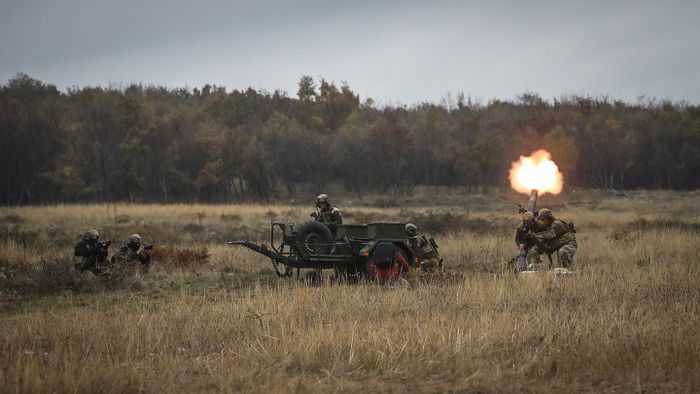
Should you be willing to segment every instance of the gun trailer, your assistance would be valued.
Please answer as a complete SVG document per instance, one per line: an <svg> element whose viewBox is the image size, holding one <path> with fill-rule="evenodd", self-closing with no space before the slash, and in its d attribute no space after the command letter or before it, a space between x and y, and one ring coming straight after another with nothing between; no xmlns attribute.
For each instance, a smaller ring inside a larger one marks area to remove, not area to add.
<svg viewBox="0 0 700 394"><path fill-rule="evenodd" d="M416 254L408 244L404 223L339 224L335 229L334 235L326 225L319 222L307 222L297 227L283 223L271 221L270 244L257 244L246 240L230 241L229 244L243 246L270 259L274 269L279 277L292 277L295 268L298 276L301 269L312 269L307 275L314 281L321 281L321 271L325 269L333 269L337 280L353 283L365 280L377 281L381 283L398 280L403 272L408 271L418 263Z"/></svg>

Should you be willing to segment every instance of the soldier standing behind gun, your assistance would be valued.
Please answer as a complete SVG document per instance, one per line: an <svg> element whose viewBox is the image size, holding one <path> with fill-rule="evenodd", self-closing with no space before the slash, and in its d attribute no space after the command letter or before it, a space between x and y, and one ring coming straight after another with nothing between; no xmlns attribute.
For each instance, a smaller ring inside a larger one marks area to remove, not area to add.
<svg viewBox="0 0 700 394"><path fill-rule="evenodd" d="M121 246L118 252L113 256L112 261L115 265L122 265L137 260L142 264L142 268L144 272L148 271L150 260L149 250L153 249L151 245L141 243L141 236L137 234L131 234L127 243Z"/></svg>
<svg viewBox="0 0 700 394"><path fill-rule="evenodd" d="M405 228L406 234L408 238L408 243L416 257L418 257L418 265L422 270L431 272L432 271L442 268L442 261L437 250L437 246L434 242L422 235L417 234L418 227L412 223L406 223Z"/></svg>
<svg viewBox="0 0 700 394"><path fill-rule="evenodd" d="M342 224L342 218L341 211L330 203L329 198L327 194L321 194L317 197L316 206L320 211L311 213L311 216L315 218L315 220L328 226L332 233L335 235L337 225Z"/></svg>
<svg viewBox="0 0 700 394"><path fill-rule="evenodd" d="M561 267L569 269L573 267L573 258L577 249L577 245L573 223L567 223L554 217L550 209L543 208L538 213L537 220L543 224L543 230L532 234L531 237L542 242L546 247L549 254L556 252L558 263Z"/></svg>
<svg viewBox="0 0 700 394"><path fill-rule="evenodd" d="M80 271L96 270L99 268L98 264L106 261L109 246L111 245L111 241L99 241L100 236L97 230L91 229L85 233L84 237L74 246L74 261L76 269Z"/></svg>

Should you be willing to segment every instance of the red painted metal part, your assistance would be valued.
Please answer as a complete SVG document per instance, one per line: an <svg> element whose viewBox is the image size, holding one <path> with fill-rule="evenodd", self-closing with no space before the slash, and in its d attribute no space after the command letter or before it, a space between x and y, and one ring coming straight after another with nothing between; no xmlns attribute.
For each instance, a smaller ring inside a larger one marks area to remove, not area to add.
<svg viewBox="0 0 700 394"><path fill-rule="evenodd" d="M385 268L380 268L375 265L373 260L370 260L370 274L372 279L377 282L382 284L384 283L396 281L400 278L402 272L406 272L410 269L409 266L408 261L405 255L401 250L397 250L395 256L396 262L391 267Z"/></svg>

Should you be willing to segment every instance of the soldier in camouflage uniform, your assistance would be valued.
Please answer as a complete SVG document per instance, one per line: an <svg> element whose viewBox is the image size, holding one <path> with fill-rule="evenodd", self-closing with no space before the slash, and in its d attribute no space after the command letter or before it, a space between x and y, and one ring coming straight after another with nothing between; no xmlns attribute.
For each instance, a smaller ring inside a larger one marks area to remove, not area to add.
<svg viewBox="0 0 700 394"><path fill-rule="evenodd" d="M541 262L541 255L542 251L532 242L528 238L529 235L543 229L540 222L535 217L534 213L528 211L523 213L521 223L516 230L515 239L516 246L520 249L524 247L527 251L527 259L528 269L537 269L537 268Z"/></svg>
<svg viewBox="0 0 700 394"><path fill-rule="evenodd" d="M108 248L111 243L110 241L99 241L100 233L96 230L92 229L87 231L81 240L74 246L74 263L76 270L83 271L95 271L99 269L98 265L106 260L108 252Z"/></svg>
<svg viewBox="0 0 700 394"><path fill-rule="evenodd" d="M567 223L554 217L550 209L543 208L538 213L537 220L542 223L543 230L532 234L533 238L542 242L547 247L547 253L552 253L556 252L559 266L569 269L573 267L573 258L577 249L577 245L574 228L572 223Z"/></svg>
<svg viewBox="0 0 700 394"><path fill-rule="evenodd" d="M431 243L429 239L422 235L417 234L418 227L412 223L407 223L405 226L408 244L417 258L418 259L417 264L423 271L431 272L442 268L442 260L434 246Z"/></svg>
<svg viewBox="0 0 700 394"><path fill-rule="evenodd" d="M147 271L150 263L150 257L147 246L141 243L141 236L137 234L131 234L127 243L121 246L119 250L112 258L113 264L122 266L130 262L137 260L141 263L143 271Z"/></svg>
<svg viewBox="0 0 700 394"><path fill-rule="evenodd" d="M315 218L315 220L328 226L332 233L335 234L337 225L342 224L342 218L341 211L336 207L331 204L327 194L322 194L317 197L316 206L319 211L311 214L311 216Z"/></svg>

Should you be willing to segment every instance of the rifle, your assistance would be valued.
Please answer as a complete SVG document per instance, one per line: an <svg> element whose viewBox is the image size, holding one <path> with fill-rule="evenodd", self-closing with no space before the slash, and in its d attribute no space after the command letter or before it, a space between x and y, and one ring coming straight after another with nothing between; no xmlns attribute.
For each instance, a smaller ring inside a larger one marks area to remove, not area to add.
<svg viewBox="0 0 700 394"><path fill-rule="evenodd" d="M438 250L438 246L434 238L430 237L429 236L428 241L431 247L436 255L437 256L440 267L442 267L443 258L441 257L439 252Z"/></svg>
<svg viewBox="0 0 700 394"><path fill-rule="evenodd" d="M98 248L97 253L97 260L100 261L105 261L108 255L108 249L111 244L112 244L110 240L102 240L97 243Z"/></svg>

